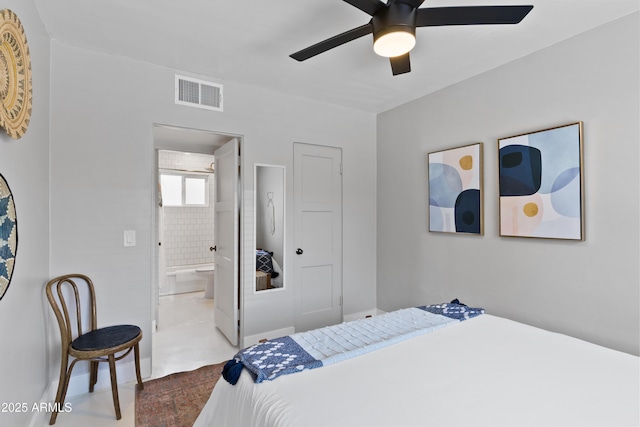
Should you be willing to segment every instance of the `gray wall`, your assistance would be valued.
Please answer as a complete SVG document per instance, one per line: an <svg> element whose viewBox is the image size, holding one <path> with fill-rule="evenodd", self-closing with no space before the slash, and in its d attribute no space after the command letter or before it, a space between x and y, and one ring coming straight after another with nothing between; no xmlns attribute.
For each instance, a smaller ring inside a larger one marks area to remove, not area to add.
<svg viewBox="0 0 640 427"><path fill-rule="evenodd" d="M382 114L378 118L378 222L377 283L379 308L386 310L445 301L456 297L469 304L486 308L489 313L571 335L633 354L639 354L639 172L639 19L636 13ZM584 122L586 210L586 242L578 242L498 237L497 139L582 120ZM481 237L428 233L427 152L484 141L484 167L485 235Z"/></svg>
<svg viewBox="0 0 640 427"><path fill-rule="evenodd" d="M9 8L17 14L24 27L31 54L33 94L33 106L30 124L26 134L19 140L10 139L4 131L0 131L0 172L6 179L12 191L16 207L18 226L18 247L13 279L0 304L0 336L2 340L0 347L0 402L25 402L31 405L42 400L49 376L45 346L48 336L45 329L45 314L50 310L43 291L49 272L49 221L48 217L49 163L49 39L32 0L9 0L3 2L2 8ZM26 425L32 415L30 406L28 413L0 413L0 425L13 426Z"/></svg>
<svg viewBox="0 0 640 427"><path fill-rule="evenodd" d="M225 111L221 113L174 105L174 70L134 60L65 45L54 40L52 44L51 141L51 274L81 271L94 279L99 297L98 317L101 324L127 322L141 325L144 335L141 356L148 371L151 352L151 294L154 251L153 237L154 152L152 125L156 123L242 135L243 214L249 258L253 257L253 163L281 164L287 167L287 194L292 195L292 148L295 141L343 147L345 165L344 184L345 253L352 257L345 265L345 313L356 312L376 308L375 260L360 251L361 247L375 247L375 218L369 215L375 208L375 152L375 115L279 94L272 91L217 80L213 77L195 76L225 84ZM247 336L293 326L293 295L291 286L283 292L254 295L252 281L244 283L245 316L242 323ZM123 247L123 230L137 230L137 247ZM245 264L244 277L255 278L252 262ZM287 225L291 231L292 206L288 203ZM289 249L292 233L288 233Z"/></svg>

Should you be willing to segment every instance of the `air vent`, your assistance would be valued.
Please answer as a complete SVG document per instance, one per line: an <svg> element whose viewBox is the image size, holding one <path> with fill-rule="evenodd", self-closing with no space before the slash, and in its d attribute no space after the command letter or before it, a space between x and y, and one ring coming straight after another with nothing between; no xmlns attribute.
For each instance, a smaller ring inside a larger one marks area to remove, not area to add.
<svg viewBox="0 0 640 427"><path fill-rule="evenodd" d="M175 104L184 105L216 111L223 111L223 86L218 84L182 76L176 74L175 79Z"/></svg>

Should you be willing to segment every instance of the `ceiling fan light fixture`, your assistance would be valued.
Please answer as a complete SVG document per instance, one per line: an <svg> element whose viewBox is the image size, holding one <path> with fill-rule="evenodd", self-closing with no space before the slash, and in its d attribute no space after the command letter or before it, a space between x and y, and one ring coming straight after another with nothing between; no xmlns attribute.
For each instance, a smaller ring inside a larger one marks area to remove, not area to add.
<svg viewBox="0 0 640 427"><path fill-rule="evenodd" d="M374 45L373 47L376 54L385 57L395 57L403 55L412 50L416 43L415 33L408 27L400 27L387 32L375 35Z"/></svg>
<svg viewBox="0 0 640 427"><path fill-rule="evenodd" d="M374 49L375 53L381 56L390 58L401 56L409 52L415 46L416 42L415 34L416 28L416 7L403 2L394 1L390 2L388 6L383 8L373 16L371 21L374 43Z"/></svg>

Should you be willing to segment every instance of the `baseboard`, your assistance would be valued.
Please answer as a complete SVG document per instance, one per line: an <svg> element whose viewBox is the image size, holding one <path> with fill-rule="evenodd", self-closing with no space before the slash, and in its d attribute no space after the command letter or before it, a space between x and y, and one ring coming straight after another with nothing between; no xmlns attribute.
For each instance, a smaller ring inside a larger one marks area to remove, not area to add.
<svg viewBox="0 0 640 427"><path fill-rule="evenodd" d="M344 322L366 318L368 316L375 316L386 313L384 311L377 309L370 309L372 310L368 310L355 313L351 314L345 315L343 317Z"/></svg>
<svg viewBox="0 0 640 427"><path fill-rule="evenodd" d="M48 425L51 413L46 411L32 411L32 415L28 427L42 427ZM39 402L46 403L54 402L57 389L58 380L50 383L48 387L45 391Z"/></svg>
<svg viewBox="0 0 640 427"><path fill-rule="evenodd" d="M284 336L290 335L295 333L294 327L285 328L271 331L250 336L245 336L243 342L241 346L243 348L259 343L262 339L267 339L267 340Z"/></svg>

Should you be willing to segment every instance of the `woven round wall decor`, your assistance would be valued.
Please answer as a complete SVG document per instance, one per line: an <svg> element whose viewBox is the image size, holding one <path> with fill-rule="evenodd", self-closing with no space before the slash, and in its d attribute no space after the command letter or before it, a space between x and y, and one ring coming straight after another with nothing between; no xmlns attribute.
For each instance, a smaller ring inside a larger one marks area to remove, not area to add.
<svg viewBox="0 0 640 427"><path fill-rule="evenodd" d="M25 133L29 124L32 108L32 83L30 54L23 26L16 14L8 9L2 9L0 14L0 126L14 139L20 139Z"/></svg>
<svg viewBox="0 0 640 427"><path fill-rule="evenodd" d="M12 194L8 185L3 176L0 173L0 298L1 300L9 286L13 273L18 241L17 218Z"/></svg>

